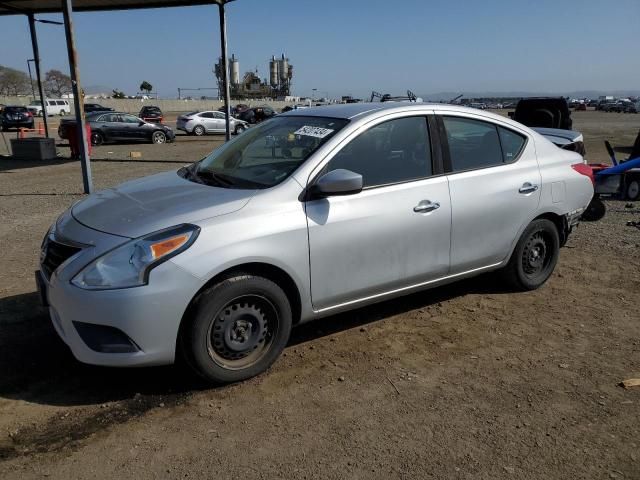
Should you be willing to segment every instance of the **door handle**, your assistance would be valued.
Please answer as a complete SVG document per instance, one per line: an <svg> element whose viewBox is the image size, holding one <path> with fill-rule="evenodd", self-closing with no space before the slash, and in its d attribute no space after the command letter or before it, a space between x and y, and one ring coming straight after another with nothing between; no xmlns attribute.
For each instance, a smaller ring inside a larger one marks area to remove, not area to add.
<svg viewBox="0 0 640 480"><path fill-rule="evenodd" d="M538 185L534 185L528 182L526 182L520 187L519 192L519 193L524 194L526 194L534 192L538 190Z"/></svg>
<svg viewBox="0 0 640 480"><path fill-rule="evenodd" d="M413 211L417 213L424 213L433 211L439 208L440 208L440 204L438 202L422 201L420 203L413 208Z"/></svg>

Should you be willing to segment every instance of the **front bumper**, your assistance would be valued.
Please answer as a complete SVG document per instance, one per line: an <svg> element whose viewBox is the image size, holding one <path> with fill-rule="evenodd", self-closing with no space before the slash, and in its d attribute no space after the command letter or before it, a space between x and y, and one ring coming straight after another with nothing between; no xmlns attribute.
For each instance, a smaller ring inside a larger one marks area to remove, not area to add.
<svg viewBox="0 0 640 480"><path fill-rule="evenodd" d="M45 293L51 319L56 331L78 360L84 363L106 366L146 366L170 364L174 362L178 330L184 313L192 298L202 285L201 280L169 261L163 263L151 271L148 285L132 288L95 291L82 289L72 284L71 279L90 261L113 247L115 237L118 244L127 239L98 232L88 228L71 219L67 230L76 234L72 240L89 245L85 249L65 262L47 279L41 269L42 287ZM77 329L88 324L102 326L94 329L98 332L111 330L120 332L129 339L136 348L125 353L106 353L95 349L96 338L92 349ZM62 237L59 221L55 237Z"/></svg>

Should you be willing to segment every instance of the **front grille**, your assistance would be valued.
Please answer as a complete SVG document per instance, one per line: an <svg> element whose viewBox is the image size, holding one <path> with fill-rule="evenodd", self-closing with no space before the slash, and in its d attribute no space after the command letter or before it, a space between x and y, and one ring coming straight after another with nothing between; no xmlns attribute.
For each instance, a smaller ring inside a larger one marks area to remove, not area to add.
<svg viewBox="0 0 640 480"><path fill-rule="evenodd" d="M49 238L45 243L44 250L45 248L44 257L41 264L42 270L48 280L53 273L62 263L81 250L81 248L60 243Z"/></svg>

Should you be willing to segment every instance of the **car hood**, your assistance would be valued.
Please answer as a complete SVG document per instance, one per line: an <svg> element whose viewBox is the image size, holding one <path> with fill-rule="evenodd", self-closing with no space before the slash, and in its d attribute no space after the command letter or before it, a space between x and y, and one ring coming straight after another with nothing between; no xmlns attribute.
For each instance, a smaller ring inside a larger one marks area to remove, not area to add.
<svg viewBox="0 0 640 480"><path fill-rule="evenodd" d="M100 191L89 196L72 207L72 214L80 223L97 230L125 237L134 238L165 228L184 223L191 223L217 216L228 214L239 210L245 206L256 191L250 190L219 188L192 182L181 177L175 171L171 171L127 182L113 188Z"/></svg>

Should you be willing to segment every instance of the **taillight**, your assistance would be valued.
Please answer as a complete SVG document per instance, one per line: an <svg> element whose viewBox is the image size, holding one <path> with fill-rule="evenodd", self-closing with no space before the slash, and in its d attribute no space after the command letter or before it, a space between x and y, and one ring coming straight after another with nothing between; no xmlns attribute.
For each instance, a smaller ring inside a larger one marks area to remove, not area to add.
<svg viewBox="0 0 640 480"><path fill-rule="evenodd" d="M34 115L29 111L27 111L26 114L28 117L32 117Z"/></svg>
<svg viewBox="0 0 640 480"><path fill-rule="evenodd" d="M575 170L575 171L579 173L588 177L591 181L594 186L595 184L595 180L593 172L593 169L588 165L584 163L577 163L570 166Z"/></svg>

